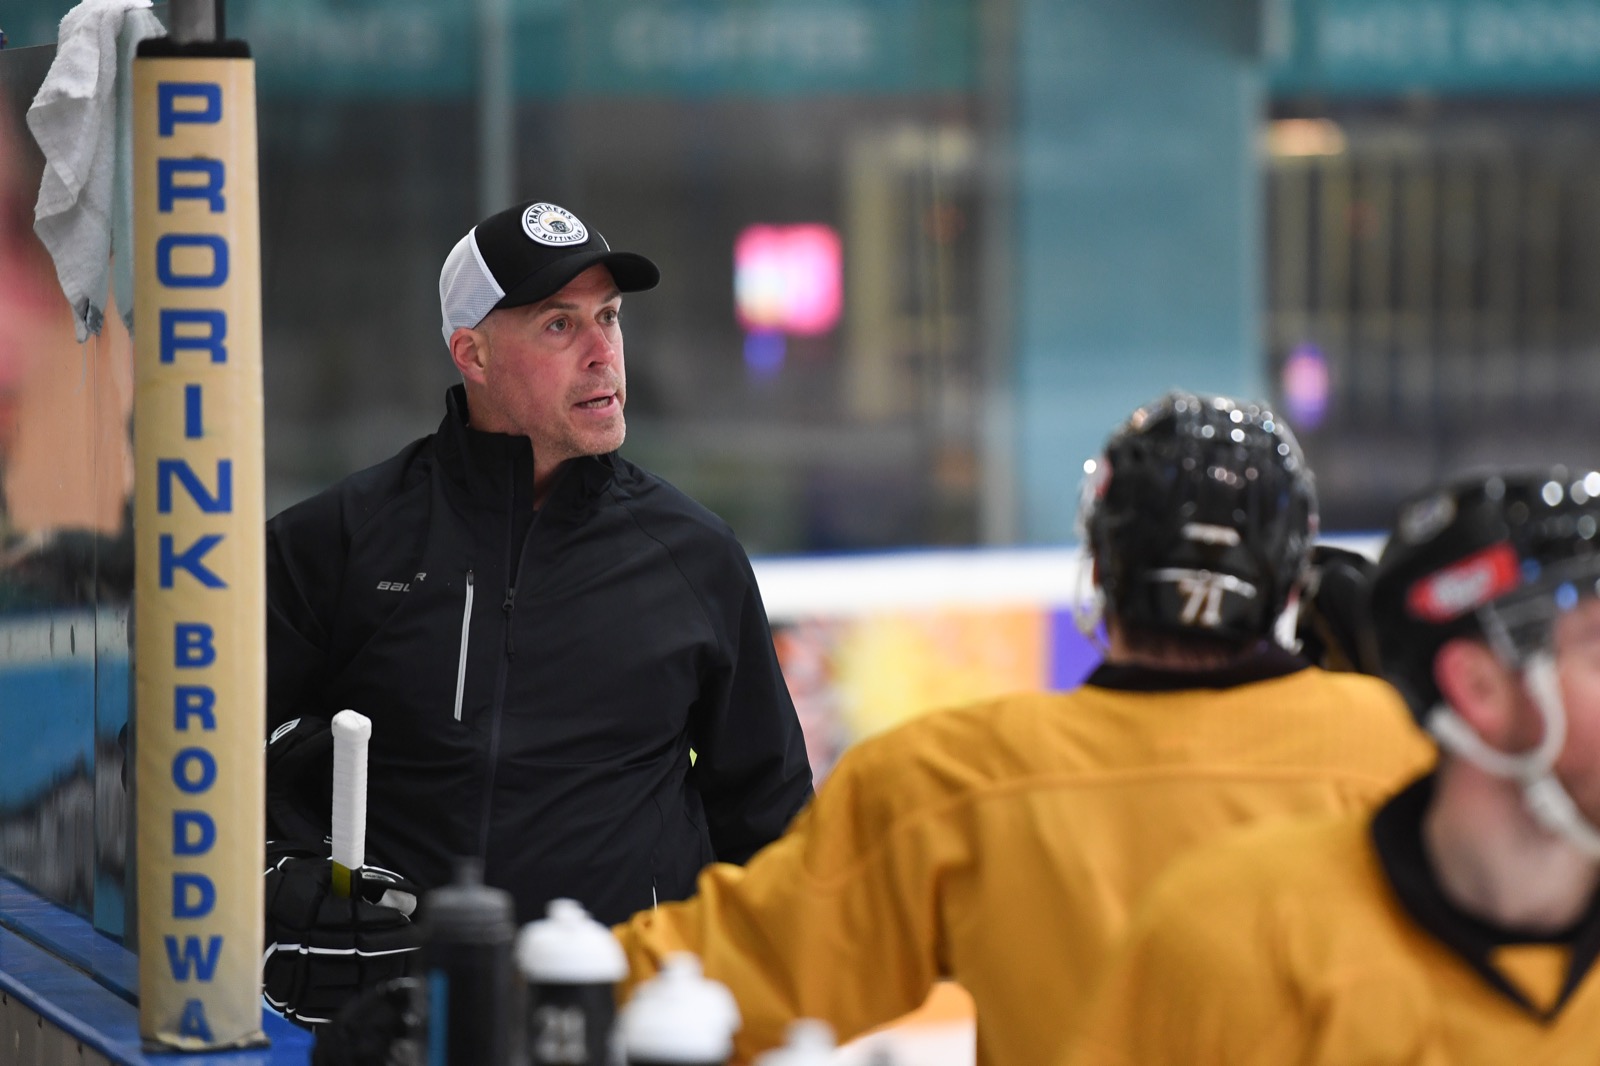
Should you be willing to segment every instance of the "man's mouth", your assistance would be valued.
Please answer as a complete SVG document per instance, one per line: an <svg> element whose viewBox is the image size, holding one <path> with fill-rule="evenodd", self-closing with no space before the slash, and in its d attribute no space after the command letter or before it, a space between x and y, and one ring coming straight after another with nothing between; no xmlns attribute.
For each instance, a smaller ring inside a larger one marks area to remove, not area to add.
<svg viewBox="0 0 1600 1066"><path fill-rule="evenodd" d="M614 393L608 392L576 404L580 409L597 410L603 409L612 404L616 398Z"/></svg>

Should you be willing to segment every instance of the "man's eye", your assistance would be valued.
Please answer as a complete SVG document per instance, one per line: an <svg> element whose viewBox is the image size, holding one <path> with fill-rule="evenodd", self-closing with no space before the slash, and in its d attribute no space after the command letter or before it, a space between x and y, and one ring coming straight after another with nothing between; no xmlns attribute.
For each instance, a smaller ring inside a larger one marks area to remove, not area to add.
<svg viewBox="0 0 1600 1066"><path fill-rule="evenodd" d="M569 320L563 317L552 320L548 325L547 329L558 332L563 332L569 328Z"/></svg>

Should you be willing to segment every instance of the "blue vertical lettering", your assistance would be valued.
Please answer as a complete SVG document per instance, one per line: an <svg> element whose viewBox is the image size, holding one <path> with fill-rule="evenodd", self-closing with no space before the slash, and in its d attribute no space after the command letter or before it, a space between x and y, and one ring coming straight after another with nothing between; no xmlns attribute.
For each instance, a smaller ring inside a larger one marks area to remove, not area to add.
<svg viewBox="0 0 1600 1066"><path fill-rule="evenodd" d="M201 728L208 731L216 730L214 711L216 697L214 690L207 686L195 686L179 685L174 689L174 729L181 732L189 730L189 718L199 716L201 723Z"/></svg>
<svg viewBox="0 0 1600 1066"><path fill-rule="evenodd" d="M217 461L216 494L209 493L185 459L157 459L158 513L172 514L172 483L174 479L181 483L200 510L205 513L232 513L232 498L231 460L223 459Z"/></svg>
<svg viewBox="0 0 1600 1066"><path fill-rule="evenodd" d="M202 407L202 398L201 387L196 384L188 384L184 386L185 406L185 437L189 439L198 439L203 436ZM213 361L222 361L214 355ZM163 361L165 361L165 351L163 351Z"/></svg>
<svg viewBox="0 0 1600 1066"><path fill-rule="evenodd" d="M229 275L229 247L224 237L212 234L167 234L158 238L156 248L156 275L162 285L171 288L218 288L224 285ZM173 263L173 253L180 248L208 248L211 254L210 273L177 273Z"/></svg>
<svg viewBox="0 0 1600 1066"><path fill-rule="evenodd" d="M203 124L217 124L222 118L222 95L220 85L215 83L179 82L159 82L157 86L158 106L158 132L161 137L171 137L178 123ZM179 108L179 101L198 102L199 106Z"/></svg>
<svg viewBox="0 0 1600 1066"><path fill-rule="evenodd" d="M206 1018L203 1003L198 999L190 999L185 1002L178 1028L180 1035L191 1036L207 1043L214 1043L214 1036Z"/></svg>
<svg viewBox="0 0 1600 1066"><path fill-rule="evenodd" d="M181 951L176 937L167 934L164 938L169 965L175 980L190 980L190 970L194 971L198 980L207 982L211 981L222 947L222 936L212 935L203 950L198 936L188 936L183 939Z"/></svg>
<svg viewBox="0 0 1600 1066"><path fill-rule="evenodd" d="M180 809L173 812L173 855L201 855L210 851L216 840L216 828L214 820L205 811Z"/></svg>
<svg viewBox="0 0 1600 1066"><path fill-rule="evenodd" d="M158 210L162 213L171 213L176 200L184 198L205 200L212 213L225 213L225 202L222 193L224 182L224 165L220 160L203 158L165 158L157 160L158 174L157 188ZM204 180L203 184L178 184L178 177L184 174L198 175Z"/></svg>
<svg viewBox="0 0 1600 1066"><path fill-rule="evenodd" d="M172 916L176 919L190 919L203 917L213 911L216 901L216 892L213 882L205 875L194 873L174 873L172 885Z"/></svg>
<svg viewBox="0 0 1600 1066"><path fill-rule="evenodd" d="M201 559L223 539L222 534L209 534L201 537L181 553L175 550L172 534L161 534L159 538L159 584L162 589L172 589L176 569L183 569L204 586L210 588L225 588L227 583L202 564Z"/></svg>
<svg viewBox="0 0 1600 1066"><path fill-rule="evenodd" d="M214 631L208 623L175 623L174 630L175 668L199 668L211 665L215 660Z"/></svg>
<svg viewBox="0 0 1600 1066"><path fill-rule="evenodd" d="M227 350L224 344L227 334L227 315L219 310L162 308L159 317L159 361L164 364L173 363L178 349L209 351L212 364L226 363ZM206 333L178 332L179 326L204 326Z"/></svg>
<svg viewBox="0 0 1600 1066"><path fill-rule="evenodd" d="M216 763L212 754L204 748L191 747L180 750L173 759L172 772L174 784L182 791L189 794L197 794L207 791L214 785L217 775ZM193 776L190 770L198 770L198 777Z"/></svg>

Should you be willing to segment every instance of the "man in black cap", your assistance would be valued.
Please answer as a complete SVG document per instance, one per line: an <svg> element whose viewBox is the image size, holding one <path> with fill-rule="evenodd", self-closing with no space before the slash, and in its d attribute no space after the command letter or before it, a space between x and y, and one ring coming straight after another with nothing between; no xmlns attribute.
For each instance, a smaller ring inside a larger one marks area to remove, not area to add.
<svg viewBox="0 0 1600 1066"><path fill-rule="evenodd" d="M351 912L325 899L326 721L346 707L372 719L366 851L372 863L399 871L423 890L448 882L457 857L478 857L487 882L513 893L519 922L534 919L551 897L575 897L604 922L692 893L696 872L712 860L741 862L779 834L812 793L804 745L748 559L728 526L675 488L615 454L624 439L626 383L620 313L622 294L656 286L659 270L645 256L617 251L569 209L532 201L486 218L450 251L440 278L442 332L463 383L450 390L442 426L393 457L280 514L268 524L269 812L271 848L268 893L268 999L308 1023L326 1017L344 991L397 971L350 932ZM398 920L383 907L359 919L362 930ZM324 951L288 950L316 940ZM327 975L308 974L308 957Z"/></svg>

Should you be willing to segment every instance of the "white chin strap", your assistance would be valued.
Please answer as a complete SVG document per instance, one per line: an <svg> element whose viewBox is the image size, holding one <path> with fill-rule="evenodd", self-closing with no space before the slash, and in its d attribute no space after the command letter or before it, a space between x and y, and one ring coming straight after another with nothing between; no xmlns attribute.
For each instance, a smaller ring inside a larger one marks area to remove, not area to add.
<svg viewBox="0 0 1600 1066"><path fill-rule="evenodd" d="M1080 554L1076 576L1076 589L1072 611L1075 626L1084 637L1104 654L1109 651L1099 632L1099 626L1104 617L1105 600L1104 593L1095 582L1093 574L1094 564L1086 542Z"/></svg>
<svg viewBox="0 0 1600 1066"><path fill-rule="evenodd" d="M1524 803L1538 824L1555 833L1588 856L1600 858L1600 831L1583 816L1570 795L1551 771L1564 746L1566 737L1566 718L1555 660L1548 651L1539 651L1528 658L1523 668L1523 679L1541 715L1544 728L1540 745L1526 752L1511 755L1491 747L1447 705L1437 706L1428 718L1428 728L1444 748L1490 774L1522 783Z"/></svg>

